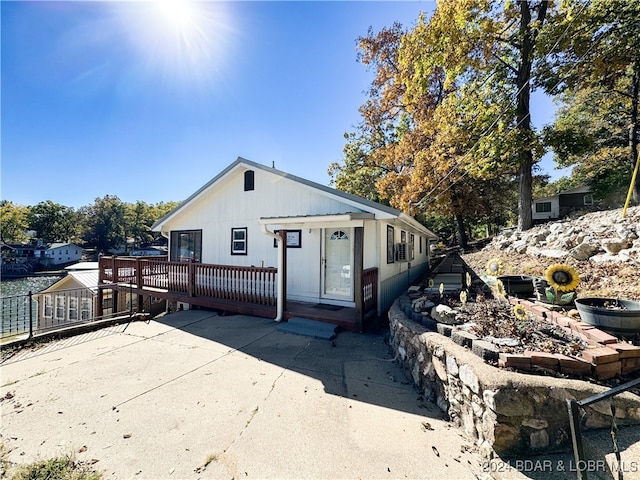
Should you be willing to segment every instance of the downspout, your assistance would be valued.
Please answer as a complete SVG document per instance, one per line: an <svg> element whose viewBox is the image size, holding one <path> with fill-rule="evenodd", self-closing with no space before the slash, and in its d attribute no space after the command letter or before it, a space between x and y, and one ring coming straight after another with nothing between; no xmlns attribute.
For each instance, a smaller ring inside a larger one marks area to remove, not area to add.
<svg viewBox="0 0 640 480"><path fill-rule="evenodd" d="M283 239L278 235L268 230L266 224L261 224L262 232L266 235L273 238L277 241L278 249L277 285L277 305L276 316L274 321L279 322L283 320L284 306L284 299L282 293L284 290L283 286L284 270L284 258Z"/></svg>

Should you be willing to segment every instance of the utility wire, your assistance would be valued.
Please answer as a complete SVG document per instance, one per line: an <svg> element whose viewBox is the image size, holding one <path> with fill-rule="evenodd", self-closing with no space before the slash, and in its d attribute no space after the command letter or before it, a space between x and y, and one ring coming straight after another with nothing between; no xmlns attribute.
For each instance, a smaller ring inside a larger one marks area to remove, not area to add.
<svg viewBox="0 0 640 480"><path fill-rule="evenodd" d="M451 183L443 190L437 194L435 198L438 198L442 194L446 193L450 189L464 179L469 173L469 171L465 171L457 180ZM573 65L578 65L597 43L598 42L594 42L585 52ZM462 161L470 152L470 150L461 160L461 161L452 168L448 175L452 173L461 165ZM425 195L421 201L425 200L437 187L441 182L439 182L429 193ZM517 129L520 125L527 117L520 120L521 121L509 130L510 131ZM564 79L560 79L554 86L555 89ZM474 145L472 149L476 146Z"/></svg>
<svg viewBox="0 0 640 480"><path fill-rule="evenodd" d="M490 133L498 122L508 113L504 109L496 118L489 127L488 127L481 133L476 141L471 147L449 171L445 176L441 178L433 188L428 192L416 203L419 207L423 207L423 202L427 200L439 186L461 166L463 162L473 151L479 144L481 139ZM566 35L573 24L582 14L587 6L591 2L587 1L582 6L580 10L567 26L562 34L558 38L546 56L551 55L560 42ZM459 179L452 183L436 196L436 198L447 191L465 177L469 173L466 171ZM529 78L522 87L515 93L515 101L524 88L525 88L531 83ZM509 131L518 128L523 121L529 118L530 114L528 114L520 120L516 126L512 127ZM592 45L580 58L576 63L579 63L594 45ZM563 80L561 79L554 85L554 89ZM494 71L485 82L496 73Z"/></svg>

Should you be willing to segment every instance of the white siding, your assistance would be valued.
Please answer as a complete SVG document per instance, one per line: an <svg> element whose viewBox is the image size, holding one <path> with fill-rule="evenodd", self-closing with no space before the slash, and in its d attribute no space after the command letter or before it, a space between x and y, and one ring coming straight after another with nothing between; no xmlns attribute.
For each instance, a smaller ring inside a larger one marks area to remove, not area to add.
<svg viewBox="0 0 640 480"><path fill-rule="evenodd" d="M559 217L559 196L554 196L543 199L540 199L533 202L532 209L532 220L544 220L551 219ZM545 212L536 212L536 203L551 203L551 211Z"/></svg>
<svg viewBox="0 0 640 480"><path fill-rule="evenodd" d="M273 239L262 232L259 222L260 218L271 218L301 216L316 216L363 212L368 213L366 207L358 208L349 200L330 196L314 187L261 168L254 169L254 190L244 191L244 173L247 169L242 167L229 172L190 200L189 204L162 223L163 234L169 236L170 231L191 230L202 230L202 263L244 266L277 266L277 249L273 245ZM282 228L290 230L301 230L301 248L287 248L288 274L287 292L290 300L319 301L321 289L321 245L324 225L313 224L313 229L290 225ZM412 233L415 237L415 257L411 262L412 267L429 261L426 235L397 220L380 220L378 215L376 220L364 220L364 239L363 268L378 267L380 281L406 273L410 265L406 262L386 263L386 225L396 221L394 243L400 242L400 231L405 230L408 242ZM231 255L231 228L247 228L247 255ZM392 214L382 212L383 218L391 218ZM419 252L420 235L423 243L422 253ZM347 225L335 224L336 229ZM271 224L270 229L279 227Z"/></svg>
<svg viewBox="0 0 640 480"><path fill-rule="evenodd" d="M202 229L202 262L207 263L243 266L277 266L277 249L273 245L273 239L263 233L257 220L263 217L278 217L302 215L323 215L358 211L353 207L319 194L311 188L259 170L255 170L255 190L244 191L244 170L238 170L233 176L202 195L165 227L164 231ZM320 286L320 253L321 229L303 228L301 234L301 248L287 248L288 270L288 299L314 301L319 298ZM231 228L247 227L247 255L231 255ZM374 259L370 259L371 265L375 265Z"/></svg>

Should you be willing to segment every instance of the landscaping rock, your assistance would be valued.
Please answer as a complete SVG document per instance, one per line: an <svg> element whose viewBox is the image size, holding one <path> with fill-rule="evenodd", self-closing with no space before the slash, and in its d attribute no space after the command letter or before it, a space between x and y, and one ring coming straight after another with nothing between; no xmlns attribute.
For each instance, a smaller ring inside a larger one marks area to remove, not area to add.
<svg viewBox="0 0 640 480"><path fill-rule="evenodd" d="M585 237L579 245L570 250L570 255L574 258L578 260L587 260L598 252L599 248L596 244L592 243L592 239L589 237Z"/></svg>
<svg viewBox="0 0 640 480"><path fill-rule="evenodd" d="M462 323L461 321L456 318L456 310L455 310L448 306L443 304L439 304L431 309L431 317L437 322L446 324L451 325L456 325Z"/></svg>
<svg viewBox="0 0 640 480"><path fill-rule="evenodd" d="M621 250L626 249L631 247L632 243L629 239L611 239L609 240L605 240L601 242L603 249L608 253L614 255L618 254Z"/></svg>

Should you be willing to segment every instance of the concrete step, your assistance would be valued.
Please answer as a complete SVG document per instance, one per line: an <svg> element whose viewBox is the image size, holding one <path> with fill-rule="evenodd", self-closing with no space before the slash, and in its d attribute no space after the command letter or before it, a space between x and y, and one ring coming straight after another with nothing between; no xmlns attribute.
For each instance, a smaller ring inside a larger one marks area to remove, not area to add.
<svg viewBox="0 0 640 480"><path fill-rule="evenodd" d="M278 326L277 330L282 332L308 336L316 338L331 340L336 337L337 326L335 325L310 319L299 317L291 317L286 323L282 323Z"/></svg>

